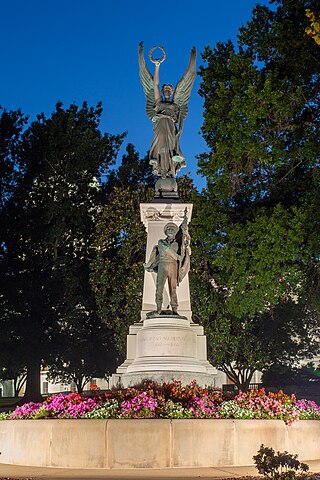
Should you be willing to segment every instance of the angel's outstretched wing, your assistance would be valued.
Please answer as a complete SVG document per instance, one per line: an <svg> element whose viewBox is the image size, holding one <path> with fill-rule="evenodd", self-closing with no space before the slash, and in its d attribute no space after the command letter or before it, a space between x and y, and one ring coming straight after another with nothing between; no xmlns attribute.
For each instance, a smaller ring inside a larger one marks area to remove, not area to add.
<svg viewBox="0 0 320 480"><path fill-rule="evenodd" d="M155 114L154 107L155 103L154 86L153 78L151 74L146 65L143 50L143 41L139 45L138 55L139 59L139 70L140 78L143 88L147 103L146 106L146 112L148 117L152 120Z"/></svg>
<svg viewBox="0 0 320 480"><path fill-rule="evenodd" d="M191 92L196 74L196 50L194 46L191 50L189 64L186 71L180 80L177 85L174 93L173 102L179 106L180 110L180 121L182 121L186 118L188 111L188 102L190 98Z"/></svg>

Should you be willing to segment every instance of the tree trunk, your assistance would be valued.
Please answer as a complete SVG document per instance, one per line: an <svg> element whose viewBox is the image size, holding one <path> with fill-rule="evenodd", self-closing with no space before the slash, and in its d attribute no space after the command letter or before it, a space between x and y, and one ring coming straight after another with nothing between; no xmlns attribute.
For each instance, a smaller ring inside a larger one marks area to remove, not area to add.
<svg viewBox="0 0 320 480"><path fill-rule="evenodd" d="M249 369L243 369L239 370L238 378L237 379L236 384L239 390L246 392L249 390L249 386L253 375L255 370L252 370L248 368Z"/></svg>
<svg viewBox="0 0 320 480"><path fill-rule="evenodd" d="M229 380L230 380L236 385L238 389L244 392L248 391L250 382L254 373L255 369L251 369L250 367L241 369L237 369L237 368L230 365L228 365L224 364L222 368L222 369L227 376Z"/></svg>
<svg viewBox="0 0 320 480"><path fill-rule="evenodd" d="M40 361L30 361L27 366L27 374L25 394L22 399L17 403L21 405L25 403L32 402L42 402L43 400L41 393L40 379L41 363Z"/></svg>
<svg viewBox="0 0 320 480"><path fill-rule="evenodd" d="M76 383L77 393L81 395L82 395L83 391L82 378L77 378L75 382Z"/></svg>
<svg viewBox="0 0 320 480"><path fill-rule="evenodd" d="M18 397L20 392L22 388L25 384L27 379L27 374L23 374L14 378L14 396L17 397Z"/></svg>

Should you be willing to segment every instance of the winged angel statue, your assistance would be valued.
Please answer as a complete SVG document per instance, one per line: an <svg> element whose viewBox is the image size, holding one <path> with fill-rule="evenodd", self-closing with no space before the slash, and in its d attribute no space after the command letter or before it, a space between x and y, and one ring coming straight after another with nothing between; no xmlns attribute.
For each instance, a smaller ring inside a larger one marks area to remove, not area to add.
<svg viewBox="0 0 320 480"><path fill-rule="evenodd" d="M139 46L139 61L140 77L147 103L146 108L147 115L153 123L153 128L154 134L149 155L150 163L153 168L153 173L163 179L170 178L175 178L180 168L186 165L185 159L180 148L180 138L183 128L183 124L188 112L188 103L196 74L196 51L195 47L192 48L188 68L178 83L175 90L171 84L164 84L160 93L159 82L159 73L160 65L165 58L165 52L163 47L153 47L150 51L149 58L155 65L154 78L151 74L146 65L143 50L143 43L141 42ZM152 57L153 49L159 48L162 52L162 58L158 60Z"/></svg>

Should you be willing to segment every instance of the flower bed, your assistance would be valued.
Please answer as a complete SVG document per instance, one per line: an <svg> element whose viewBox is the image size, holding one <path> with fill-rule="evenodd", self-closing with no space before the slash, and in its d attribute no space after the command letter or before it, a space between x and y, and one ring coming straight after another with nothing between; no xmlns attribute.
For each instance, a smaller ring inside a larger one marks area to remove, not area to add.
<svg viewBox="0 0 320 480"><path fill-rule="evenodd" d="M97 389L92 390L89 396L82 396L76 393L54 395L49 397L42 403L28 403L18 407L12 412L0 414L0 420L35 419L55 418L62 419L72 419L147 418L155 418L236 419L281 419L288 425L300 419L320 420L320 407L314 402L306 400L297 400L294 395L289 396L282 392L266 394L265 390L252 390L246 393L241 392L232 399L224 397L220 390L214 390L204 389L193 383L183 387L180 382L160 385L153 382L146 382L141 387L114 390L109 392L101 392Z"/></svg>

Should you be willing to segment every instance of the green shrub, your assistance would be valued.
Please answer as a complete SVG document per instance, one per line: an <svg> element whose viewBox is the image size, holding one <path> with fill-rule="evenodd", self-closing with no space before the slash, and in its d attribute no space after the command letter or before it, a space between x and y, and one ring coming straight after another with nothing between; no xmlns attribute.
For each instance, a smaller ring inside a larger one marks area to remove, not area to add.
<svg viewBox="0 0 320 480"><path fill-rule="evenodd" d="M11 412L3 412L1 413L0 414L0 422L1 420L5 420L9 419Z"/></svg>
<svg viewBox="0 0 320 480"><path fill-rule="evenodd" d="M286 452L276 452L272 447L267 447L262 444L259 449L258 454L253 457L258 472L268 478L275 480L294 480L300 474L309 470L309 465L302 463L297 459L297 454L293 455Z"/></svg>

